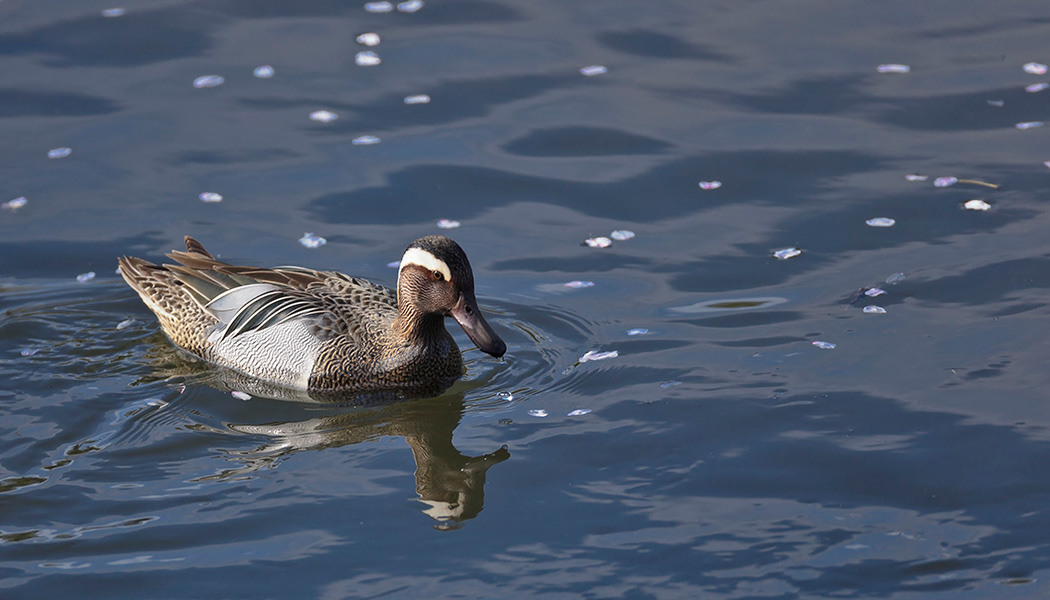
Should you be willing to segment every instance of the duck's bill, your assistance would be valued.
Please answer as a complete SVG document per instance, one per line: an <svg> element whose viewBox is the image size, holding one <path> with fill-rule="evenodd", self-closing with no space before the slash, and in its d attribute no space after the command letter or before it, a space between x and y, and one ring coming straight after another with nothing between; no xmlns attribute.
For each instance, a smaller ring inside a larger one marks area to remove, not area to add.
<svg viewBox="0 0 1050 600"><path fill-rule="evenodd" d="M484 352L498 358L503 356L506 351L506 344L495 332L483 317L472 294L462 294L454 308L450 311L450 315L454 318L474 344Z"/></svg>

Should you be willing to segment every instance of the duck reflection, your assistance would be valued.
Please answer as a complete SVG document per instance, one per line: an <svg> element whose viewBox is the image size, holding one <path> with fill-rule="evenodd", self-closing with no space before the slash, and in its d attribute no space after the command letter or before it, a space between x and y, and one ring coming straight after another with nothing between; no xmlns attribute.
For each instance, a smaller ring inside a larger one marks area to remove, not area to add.
<svg viewBox="0 0 1050 600"><path fill-rule="evenodd" d="M224 369L200 368L190 362L180 366L192 369L191 379L219 389L242 391L258 397L326 403L321 407L347 411L315 418L265 423L226 423L224 427L238 433L264 437L268 440L252 450L228 451L228 455L240 465L196 480L236 480L264 468L272 467L291 454L306 450L321 450L374 440L386 436L403 437L411 448L416 466L415 476L417 497L426 507L423 512L438 522L437 529L457 529L462 522L476 517L483 509L486 472L492 466L509 458L510 454L505 446L482 456L466 456L453 445L453 433L466 410L463 393L447 393L440 396L406 401L404 389L398 393L360 393L348 396L307 394L267 385ZM445 387L413 391L418 397L444 391ZM176 365L168 364L167 375L173 375L181 361L176 360Z"/></svg>
<svg viewBox="0 0 1050 600"><path fill-rule="evenodd" d="M505 445L493 452L479 456L466 456L453 445L453 432L458 425L464 410L462 394L451 395L390 405L300 421L259 424L229 423L228 428L239 433L267 436L271 441L251 451L238 453L237 459L246 462L243 468L228 471L211 478L230 478L271 465L285 455L304 450L319 450L372 440L384 436L402 436L411 448L415 462L416 491L421 502L428 506L422 511L440 523L440 529L454 529L463 521L476 517L483 509L486 472L491 466L509 458L510 454Z"/></svg>

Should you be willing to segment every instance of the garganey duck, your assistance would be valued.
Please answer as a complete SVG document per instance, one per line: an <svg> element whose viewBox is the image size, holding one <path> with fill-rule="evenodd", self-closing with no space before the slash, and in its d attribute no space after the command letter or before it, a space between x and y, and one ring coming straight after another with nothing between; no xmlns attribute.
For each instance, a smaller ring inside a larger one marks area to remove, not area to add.
<svg viewBox="0 0 1050 600"><path fill-rule="evenodd" d="M325 392L413 389L435 385L441 390L463 374L464 366L458 346L443 324L446 316L454 318L479 349L497 358L505 354L506 346L479 312L470 262L458 244L445 236L426 236L410 244L400 262L396 291L336 272L292 267L259 268L232 265L216 260L196 239L185 237L186 251L174 251L167 256L180 264L156 265L135 257L119 258L120 274L157 317L163 331L175 345L207 361L269 383L298 390Z"/></svg>

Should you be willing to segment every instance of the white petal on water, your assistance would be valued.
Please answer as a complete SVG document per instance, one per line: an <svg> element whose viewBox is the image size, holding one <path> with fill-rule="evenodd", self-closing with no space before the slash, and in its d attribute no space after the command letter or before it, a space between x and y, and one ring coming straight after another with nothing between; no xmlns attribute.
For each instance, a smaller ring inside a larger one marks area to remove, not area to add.
<svg viewBox="0 0 1050 600"><path fill-rule="evenodd" d="M324 123L327 123L338 119L338 114L325 110L319 110L310 113L309 118L312 120Z"/></svg>
<svg viewBox="0 0 1050 600"><path fill-rule="evenodd" d="M874 305L864 306L863 311L864 313L873 314L886 314L886 309L882 307Z"/></svg>
<svg viewBox="0 0 1050 600"><path fill-rule="evenodd" d="M512 393L506 391L502 391L497 393L497 397L504 401L509 402L513 401L514 397Z"/></svg>
<svg viewBox="0 0 1050 600"><path fill-rule="evenodd" d="M193 87L199 89L216 87L222 85L225 81L224 77L217 75L204 75L196 78L193 82Z"/></svg>
<svg viewBox="0 0 1050 600"><path fill-rule="evenodd" d="M879 288L869 288L871 289L865 290L864 295L870 297L876 297L887 293L886 291Z"/></svg>
<svg viewBox="0 0 1050 600"><path fill-rule="evenodd" d="M92 271L90 272L83 273L76 276L76 280L81 283L88 282L96 277L96 273Z"/></svg>
<svg viewBox="0 0 1050 600"><path fill-rule="evenodd" d="M803 252L799 249L794 247L790 247L777 250L773 252L773 256L778 259L782 260L786 260L800 255Z"/></svg>
<svg viewBox="0 0 1050 600"><path fill-rule="evenodd" d="M1031 93L1036 93L1044 90L1050 87L1050 83L1042 82L1041 83L1031 84L1025 87L1025 91Z"/></svg>
<svg viewBox="0 0 1050 600"><path fill-rule="evenodd" d="M378 137L370 135L364 135L353 139L352 142L353 145L374 145L380 143L381 139Z"/></svg>
<svg viewBox="0 0 1050 600"><path fill-rule="evenodd" d="M418 11L423 7L424 3L420 0L408 0L397 5L397 10L401 12L408 13L414 13Z"/></svg>
<svg viewBox="0 0 1050 600"><path fill-rule="evenodd" d="M32 348L21 349L20 354L21 356L26 357L32 356L38 353L39 349Z"/></svg>
<svg viewBox="0 0 1050 600"><path fill-rule="evenodd" d="M310 232L306 232L303 237L298 240L300 244L307 248L313 249L324 245L328 242L324 237L317 236Z"/></svg>
<svg viewBox="0 0 1050 600"><path fill-rule="evenodd" d="M1006 104L1004 100L994 100L988 99L990 100L986 100L986 103L991 106L996 107L1002 107Z"/></svg>
<svg viewBox="0 0 1050 600"><path fill-rule="evenodd" d="M821 341L813 341L812 344L818 348L826 350L834 349L837 345L833 343L829 342Z"/></svg>
<svg viewBox="0 0 1050 600"><path fill-rule="evenodd" d="M600 65L591 65L580 69L580 73L587 77L603 74L607 72L607 67Z"/></svg>
<svg viewBox="0 0 1050 600"><path fill-rule="evenodd" d="M589 351L579 358L579 363L603 360L618 357L618 351L614 350L612 351L600 352L593 350Z"/></svg>
<svg viewBox="0 0 1050 600"><path fill-rule="evenodd" d="M612 242L611 238L605 237L597 237L593 238L588 238L583 242L588 246L594 248L605 248L611 246Z"/></svg>
<svg viewBox="0 0 1050 600"><path fill-rule="evenodd" d="M542 418L548 416L548 411L541 409L533 409L529 410L527 414L534 417Z"/></svg>
<svg viewBox="0 0 1050 600"><path fill-rule="evenodd" d="M877 72L882 73L906 73L910 72L910 66L902 64L882 64L877 67Z"/></svg>
<svg viewBox="0 0 1050 600"><path fill-rule="evenodd" d="M1044 161L1043 165L1049 168L1050 168L1050 161Z"/></svg>
<svg viewBox="0 0 1050 600"><path fill-rule="evenodd" d="M583 281L575 280L563 284L567 287L574 289L579 289L592 287L595 285L594 282L588 281Z"/></svg>
<svg viewBox="0 0 1050 600"><path fill-rule="evenodd" d="M365 46L372 47L379 45L381 41L380 37L377 33L369 32L358 35L356 38L357 43Z"/></svg>
<svg viewBox="0 0 1050 600"><path fill-rule="evenodd" d="M1014 125L1018 130L1024 130L1038 128L1044 126L1044 122L1040 121L1034 121L1030 122L1020 122Z"/></svg>
<svg viewBox="0 0 1050 600"><path fill-rule="evenodd" d="M577 409L567 413L567 416L580 416L588 414L593 411L590 409Z"/></svg>
<svg viewBox="0 0 1050 600"><path fill-rule="evenodd" d="M373 51L360 51L355 56L355 63L360 66L375 66L381 64L381 59L378 54Z"/></svg>
<svg viewBox="0 0 1050 600"><path fill-rule="evenodd" d="M124 8L111 8L109 9L105 9L101 11L101 15L106 18L114 18L122 16L127 13Z"/></svg>
<svg viewBox="0 0 1050 600"><path fill-rule="evenodd" d="M895 285L905 280L905 274L902 272L896 272L885 279L886 284Z"/></svg>
<svg viewBox="0 0 1050 600"><path fill-rule="evenodd" d="M948 187L953 185L958 182L958 178L951 176L941 177L934 179L934 187Z"/></svg>
<svg viewBox="0 0 1050 600"><path fill-rule="evenodd" d="M376 2L369 2L364 5L365 11L373 13L385 13L393 11L394 7L392 3L387 1L380 1Z"/></svg>
<svg viewBox="0 0 1050 600"><path fill-rule="evenodd" d="M20 197L0 204L0 209L15 211L25 206L29 201L24 197Z"/></svg>
<svg viewBox="0 0 1050 600"><path fill-rule="evenodd" d="M257 78L261 78L265 79L274 77L275 71L273 67L269 65L261 65L263 66L256 67L253 71L253 76Z"/></svg>
<svg viewBox="0 0 1050 600"><path fill-rule="evenodd" d="M929 177L924 175L914 174L906 174L904 178L908 181L926 181Z"/></svg>
<svg viewBox="0 0 1050 600"><path fill-rule="evenodd" d="M885 217L877 217L875 218L869 219L865 222L868 226L875 227L885 228L886 227L892 227L896 222L894 219Z"/></svg>
<svg viewBox="0 0 1050 600"><path fill-rule="evenodd" d="M49 159L57 159L64 158L70 155L72 151L70 147L58 147L48 151L47 155Z"/></svg>
<svg viewBox="0 0 1050 600"><path fill-rule="evenodd" d="M1047 73L1048 69L1047 65L1039 63L1034 62L1030 62L1023 65L1023 70L1027 73L1031 74L1042 75Z"/></svg>
<svg viewBox="0 0 1050 600"><path fill-rule="evenodd" d="M235 398L244 401L250 400L252 397L251 395L245 392L241 391L234 391L230 394Z"/></svg>
<svg viewBox="0 0 1050 600"><path fill-rule="evenodd" d="M622 241L631 239L635 237L635 232L628 230L616 230L611 232L610 236L613 240Z"/></svg>
<svg viewBox="0 0 1050 600"><path fill-rule="evenodd" d="M628 336L644 335L649 333L649 330L644 328L634 328L636 329L631 329L626 332Z"/></svg>
<svg viewBox="0 0 1050 600"><path fill-rule="evenodd" d="M444 229L454 229L460 227L461 223L458 221L446 219L440 219L437 223L437 227Z"/></svg>
<svg viewBox="0 0 1050 600"><path fill-rule="evenodd" d="M116 330L121 330L126 328L135 322L134 318L129 318L122 321L116 325Z"/></svg>
<svg viewBox="0 0 1050 600"><path fill-rule="evenodd" d="M659 384L661 388L667 389L669 388L676 387L683 384L681 381L671 380L669 381L665 381Z"/></svg>
<svg viewBox="0 0 1050 600"><path fill-rule="evenodd" d="M217 203L222 201L224 197L220 194L215 192L203 192L199 194L199 198L202 202L209 203Z"/></svg>
<svg viewBox="0 0 1050 600"><path fill-rule="evenodd" d="M722 186L722 182L715 180L710 181L700 181L698 184L699 187L704 190L712 190L720 188Z"/></svg>
<svg viewBox="0 0 1050 600"><path fill-rule="evenodd" d="M411 95L404 98L404 102L406 105L425 104L430 102L431 100L430 96L423 94L419 94L415 95Z"/></svg>
<svg viewBox="0 0 1050 600"><path fill-rule="evenodd" d="M386 264L387 268L399 268L400 266L400 261L394 261Z"/></svg>
<svg viewBox="0 0 1050 600"><path fill-rule="evenodd" d="M968 210L985 211L989 210L991 207L991 205L984 201L980 199L974 199L966 202L963 206Z"/></svg>

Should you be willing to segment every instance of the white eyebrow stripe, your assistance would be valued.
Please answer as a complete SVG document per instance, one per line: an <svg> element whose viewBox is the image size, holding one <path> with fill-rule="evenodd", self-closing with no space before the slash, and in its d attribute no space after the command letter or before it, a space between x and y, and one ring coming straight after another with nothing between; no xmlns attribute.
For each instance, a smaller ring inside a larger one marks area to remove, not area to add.
<svg viewBox="0 0 1050 600"><path fill-rule="evenodd" d="M398 274L400 279L400 272L407 266L411 264L420 266L432 271L441 272L447 282L451 280L451 273L447 264L429 252L419 248L409 248L405 253L401 261Z"/></svg>

